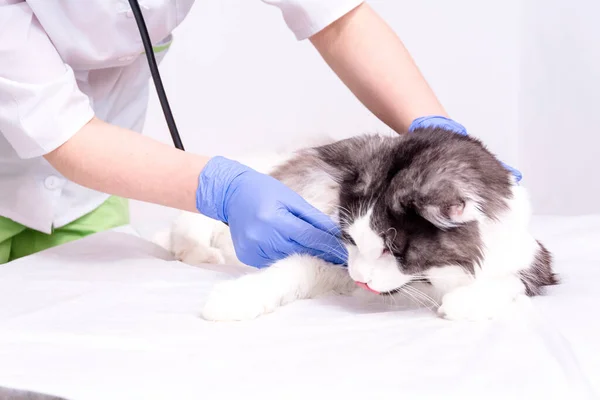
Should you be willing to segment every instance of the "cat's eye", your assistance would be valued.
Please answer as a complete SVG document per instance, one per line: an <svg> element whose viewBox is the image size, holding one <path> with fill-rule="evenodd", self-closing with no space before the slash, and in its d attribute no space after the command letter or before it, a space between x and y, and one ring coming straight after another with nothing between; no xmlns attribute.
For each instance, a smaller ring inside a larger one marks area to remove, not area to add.
<svg viewBox="0 0 600 400"><path fill-rule="evenodd" d="M356 244L351 236L346 232L342 232L341 237L342 241L346 243L351 245L356 246Z"/></svg>
<svg viewBox="0 0 600 400"><path fill-rule="evenodd" d="M405 209L401 206L400 207L399 203L397 207L388 207L386 211L387 211L388 217L392 219L397 219L402 217L405 213Z"/></svg>
<svg viewBox="0 0 600 400"><path fill-rule="evenodd" d="M349 184L355 184L358 182L359 178L359 173L357 172L347 173L346 175L343 180L344 180L344 183Z"/></svg>

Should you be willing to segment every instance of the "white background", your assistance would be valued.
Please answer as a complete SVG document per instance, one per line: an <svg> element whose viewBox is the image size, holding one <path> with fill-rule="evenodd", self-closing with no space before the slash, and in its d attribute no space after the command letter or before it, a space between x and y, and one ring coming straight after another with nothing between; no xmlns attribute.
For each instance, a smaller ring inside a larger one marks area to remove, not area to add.
<svg viewBox="0 0 600 400"><path fill-rule="evenodd" d="M416 2L404 0L369 1L401 38L452 117L466 126L471 135L479 137L504 161L524 172L523 184L530 188L535 214L586 214L600 211L600 180L594 177L599 170L598 146L600 70L600 29L594 19L600 11L598 0L576 0L568 3L558 0L457 1L431 0ZM245 150L280 146L307 136L326 135L340 138L371 131L390 131L359 103L326 65L308 41L297 42L276 9L258 0L213 0L197 2L186 20L175 32L173 46L160 67L164 82L186 150L210 155L219 154L234 156ZM164 225L164 220L175 212L135 201L132 205L132 222L144 235ZM145 133L167 143L172 143L153 86Z"/></svg>

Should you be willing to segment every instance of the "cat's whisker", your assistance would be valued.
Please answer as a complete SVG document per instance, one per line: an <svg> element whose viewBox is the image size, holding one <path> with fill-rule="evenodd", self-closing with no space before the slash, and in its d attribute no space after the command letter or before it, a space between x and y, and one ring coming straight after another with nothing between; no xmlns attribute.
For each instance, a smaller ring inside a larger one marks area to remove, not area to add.
<svg viewBox="0 0 600 400"><path fill-rule="evenodd" d="M419 300L415 298L414 294L407 290L406 291L406 287L402 287L396 292L403 295L414 303L416 303L420 305L422 305L422 304Z"/></svg>
<svg viewBox="0 0 600 400"><path fill-rule="evenodd" d="M388 297L390 302L389 305L391 307L396 309L400 309L402 308L398 303L397 305L397 300L395 296L393 295L389 295L387 296L383 296L384 298L384 304L387 306Z"/></svg>
<svg viewBox="0 0 600 400"><path fill-rule="evenodd" d="M464 272L459 272L449 271L443 275L437 275L435 279L438 279L438 277L442 279L447 278L451 278L464 277L468 275L473 275L465 270ZM417 275L413 276L413 279L429 279L429 276L425 275Z"/></svg>
<svg viewBox="0 0 600 400"><path fill-rule="evenodd" d="M439 308L440 304L433 298L425 293L417 289L412 288L415 290L415 293L419 293L420 296L430 302L431 304L429 308Z"/></svg>
<svg viewBox="0 0 600 400"><path fill-rule="evenodd" d="M432 309L432 306L428 305L425 301L422 296L423 293L419 292L421 291L416 291L412 290L413 288L409 286L405 286L404 289L406 293L411 293L411 294L416 301L422 306L430 310Z"/></svg>
<svg viewBox="0 0 600 400"><path fill-rule="evenodd" d="M424 304L411 293L407 291L403 288L402 287L398 293L400 293L404 295L410 300L422 306Z"/></svg>
<svg viewBox="0 0 600 400"><path fill-rule="evenodd" d="M474 279L474 276L467 274L454 274L456 275L437 276L433 279L436 281L452 281L458 279L463 279L467 278L471 280L472 279ZM424 278L412 278L411 281L416 282L431 282L431 278L422 277Z"/></svg>
<svg viewBox="0 0 600 400"><path fill-rule="evenodd" d="M404 298L409 300L410 302L411 300L411 298L403 291L398 291L397 294L398 294L404 297Z"/></svg>
<svg viewBox="0 0 600 400"><path fill-rule="evenodd" d="M321 217L323 223L330 223L329 218L326 214L324 218L323 215L325 215L319 212L314 212L312 213L305 213L299 214L299 217ZM333 235L338 232L339 232L339 228L331 228L333 229L329 229L323 230L326 232Z"/></svg>
<svg viewBox="0 0 600 400"><path fill-rule="evenodd" d="M402 290L401 292L408 296L413 302L418 304L420 306L425 306L422 301L418 298L412 293L411 292L406 290Z"/></svg>
<svg viewBox="0 0 600 400"><path fill-rule="evenodd" d="M343 253L336 249L332 247L320 244L319 243L319 247L328 250L328 254L336 256L339 258L343 259L346 258L346 254ZM310 243L307 244L310 245Z"/></svg>
<svg viewBox="0 0 600 400"><path fill-rule="evenodd" d="M414 286L407 285L404 287L408 290L409 290L422 298L431 302L433 306L438 307L439 307L439 303L434 299L430 296L422 291L414 287Z"/></svg>
<svg viewBox="0 0 600 400"><path fill-rule="evenodd" d="M389 297L391 301L391 304L392 302L395 306L397 302L397 300L393 294L385 297Z"/></svg>
<svg viewBox="0 0 600 400"><path fill-rule="evenodd" d="M344 212L346 216L351 216L352 213L351 212L349 209L340 205L334 205L334 207L336 210Z"/></svg>
<svg viewBox="0 0 600 400"><path fill-rule="evenodd" d="M332 218L326 214L325 214L321 212L317 211L315 212L311 212L299 213L298 216L301 217L320 217L323 222L330 222L328 221Z"/></svg>

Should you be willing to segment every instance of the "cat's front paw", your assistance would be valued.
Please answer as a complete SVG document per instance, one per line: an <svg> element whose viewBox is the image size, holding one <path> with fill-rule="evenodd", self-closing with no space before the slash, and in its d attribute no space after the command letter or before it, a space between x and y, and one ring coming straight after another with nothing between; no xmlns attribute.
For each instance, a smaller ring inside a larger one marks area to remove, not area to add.
<svg viewBox="0 0 600 400"><path fill-rule="evenodd" d="M181 251L175 253L175 257L182 262L189 265L197 266L201 266L205 264L225 264L225 260L222 252L218 249L199 245L192 248Z"/></svg>
<svg viewBox="0 0 600 400"><path fill-rule="evenodd" d="M277 299L269 299L265 292L261 292L261 288L254 276L245 276L236 280L227 281L217 284L209 295L202 312L202 317L207 320L214 321L242 321L254 319L261 315L273 311L278 305Z"/></svg>
<svg viewBox="0 0 600 400"><path fill-rule="evenodd" d="M514 296L504 294L483 285L472 284L460 287L446 294L442 299L442 304L438 310L438 315L446 319L453 320L480 321L493 319L507 310L514 302Z"/></svg>

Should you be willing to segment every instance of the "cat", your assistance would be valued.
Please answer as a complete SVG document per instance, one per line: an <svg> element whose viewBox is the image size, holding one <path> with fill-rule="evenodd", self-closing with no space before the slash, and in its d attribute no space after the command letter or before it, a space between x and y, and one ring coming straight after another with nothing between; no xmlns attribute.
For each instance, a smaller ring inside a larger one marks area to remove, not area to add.
<svg viewBox="0 0 600 400"><path fill-rule="evenodd" d="M350 295L359 292L380 298L403 295L416 296L435 305L438 316L452 320L486 320L498 316L519 297L542 295L545 287L560 282L554 271L552 254L529 233L530 205L526 191L480 140L438 128L420 128L411 133L392 137L372 134L362 135L271 157L257 157L246 164L281 181L339 224L342 234L340 238L348 252L348 267L330 264L318 258L305 255L294 255L276 262L269 267L251 272L236 279L218 283L209 295L202 312L202 318L214 321L239 321L253 319L291 302L331 293ZM236 257L227 226L198 214L183 212L160 242L181 261L192 265L215 264L243 265Z"/></svg>

